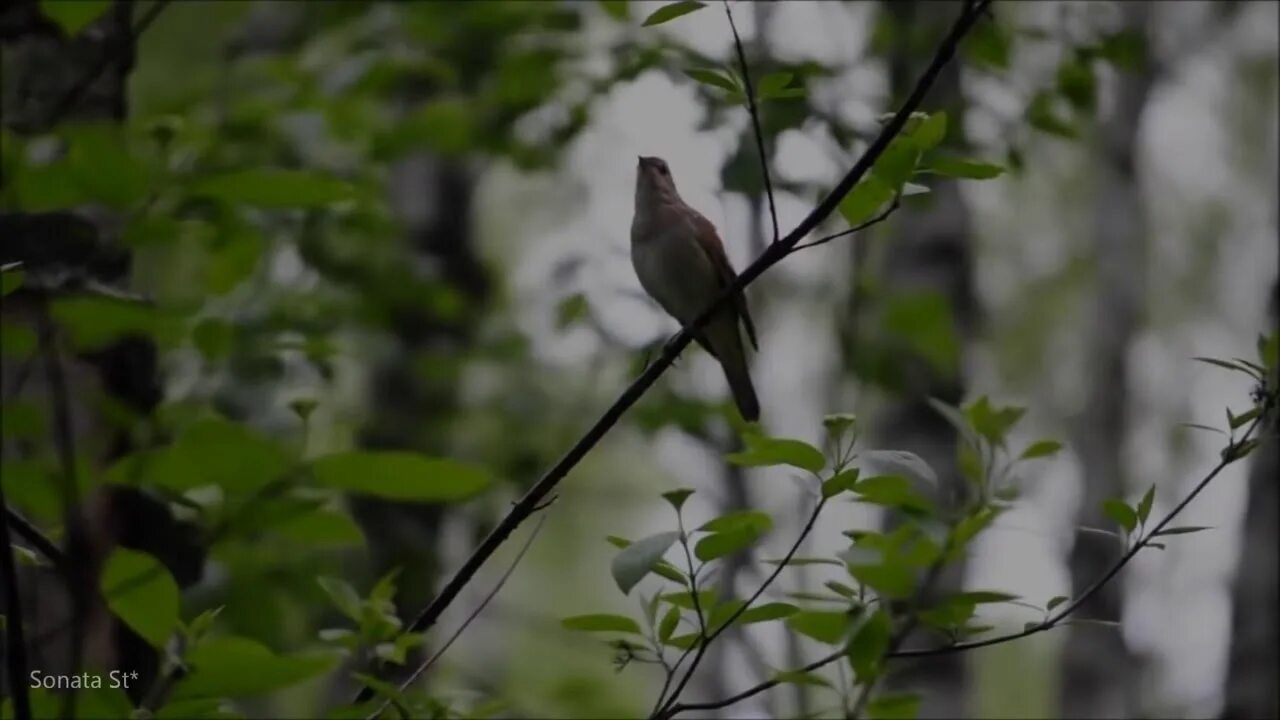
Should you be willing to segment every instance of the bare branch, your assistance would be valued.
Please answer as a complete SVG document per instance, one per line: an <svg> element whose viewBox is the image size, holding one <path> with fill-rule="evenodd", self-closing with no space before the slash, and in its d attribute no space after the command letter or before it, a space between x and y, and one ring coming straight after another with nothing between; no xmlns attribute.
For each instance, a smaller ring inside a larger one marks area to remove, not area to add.
<svg viewBox="0 0 1280 720"><path fill-rule="evenodd" d="M5 636L7 640L6 649L9 688L13 695L14 717L18 720L28 720L32 717L28 689L29 678L27 672L26 642L24 632L24 617L18 583L18 574L11 543L9 521L11 517L4 493L0 483L0 542L4 543L0 551L0 583L3 587L4 612L7 619Z"/></svg>
<svg viewBox="0 0 1280 720"><path fill-rule="evenodd" d="M57 569L61 570L65 563L65 558L61 550L53 541L43 534L37 526L15 510L6 506L4 510L10 530L29 544L42 555Z"/></svg>
<svg viewBox="0 0 1280 720"><path fill-rule="evenodd" d="M438 661L441 657L496 596L511 576L531 547L546 521L548 514L543 514L510 565L491 590L455 631L432 656L419 666L400 686L400 691L404 691L432 666ZM369 715L369 719L373 720L380 716L392 701L389 697L378 709ZM548 507L555 498L553 498L541 507Z"/></svg>
<svg viewBox="0 0 1280 720"><path fill-rule="evenodd" d="M411 624L409 631L422 633L433 626L479 569L521 523L533 513L542 499L549 494L663 374L720 307L766 271L786 257L794 246L833 213L841 200L870 169L904 127L955 52L961 39L976 22L981 12L993 0L978 0L961 14L907 100L836 187L785 237L773 244L731 283L663 349L659 357L633 381L559 461L540 478L499 522ZM355 702L367 701L373 692L366 687L360 691Z"/></svg>
<svg viewBox="0 0 1280 720"><path fill-rule="evenodd" d="M777 243L780 237L780 233L772 184L764 138L754 91L743 46L727 0L724 0L723 5L734 40L735 47L744 84L744 89L761 167L762 176L770 211L773 234L772 242ZM761 29L757 28L757 34Z"/></svg>
<svg viewBox="0 0 1280 720"><path fill-rule="evenodd" d="M899 192L894 198L890 205L880 213L868 220L858 225L813 241L795 246L788 253L793 254L801 250L819 246L839 238L856 233L884 221L900 207L901 197Z"/></svg>

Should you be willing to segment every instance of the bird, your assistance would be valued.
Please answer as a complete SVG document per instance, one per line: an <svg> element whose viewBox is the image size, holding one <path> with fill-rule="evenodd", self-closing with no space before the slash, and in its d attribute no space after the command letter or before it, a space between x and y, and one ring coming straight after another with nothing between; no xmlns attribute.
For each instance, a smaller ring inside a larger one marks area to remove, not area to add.
<svg viewBox="0 0 1280 720"><path fill-rule="evenodd" d="M687 326L738 277L713 224L681 199L666 161L659 157L638 156L635 192L635 207L631 230L631 260L643 290L683 326ZM741 330L745 330L753 348L758 350L756 333L743 291L737 291L693 337L721 365L739 413L748 422L757 422L761 413L749 370L748 360Z"/></svg>

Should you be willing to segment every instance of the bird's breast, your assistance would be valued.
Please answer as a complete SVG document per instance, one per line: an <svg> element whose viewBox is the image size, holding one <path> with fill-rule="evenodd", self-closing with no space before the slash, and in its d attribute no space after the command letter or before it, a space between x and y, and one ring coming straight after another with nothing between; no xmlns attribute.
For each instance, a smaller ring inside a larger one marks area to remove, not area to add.
<svg viewBox="0 0 1280 720"><path fill-rule="evenodd" d="M701 310L715 298L716 292L714 269L694 239L681 232L652 231L645 233L633 233L631 250L633 266L643 289L661 305L665 311L683 324L690 322Z"/></svg>

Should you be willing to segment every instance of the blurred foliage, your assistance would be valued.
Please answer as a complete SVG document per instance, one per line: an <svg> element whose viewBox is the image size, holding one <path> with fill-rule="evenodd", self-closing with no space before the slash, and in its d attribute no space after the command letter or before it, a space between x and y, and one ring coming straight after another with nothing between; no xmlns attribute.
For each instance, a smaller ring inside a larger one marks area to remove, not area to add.
<svg viewBox="0 0 1280 720"><path fill-rule="evenodd" d="M574 381L543 382L549 373L513 321L504 288L476 308L440 267L423 267L388 196L395 164L419 153L464 168L470 182L488 168L551 172L591 120L594 106L615 88L651 70L696 88L706 128L740 121L749 92L758 101L766 149L789 130L824 130L851 155L878 129L842 120L823 99L850 67L753 57L750 89L732 56L708 57L651 28L708 8L702 2L669 3L642 19L625 0L596 3L463 1L402 3L174 3L142 40L125 123L66 122L37 135L3 134L3 212L32 216L90 209L98 237L63 236L64 246L95 256L123 246L132 254L129 287L66 286L65 276L94 269L42 261L3 268L6 304L58 287L50 309L69 350L82 357L139 336L158 347L167 381L163 404L147 417L108 397L82 400L137 449L106 464L82 446L75 474L83 498L105 487L136 489L158 499L208 547L211 572L187 588L154 556L118 546L104 558L99 588L111 612L157 651L168 690L146 711L116 688L86 689L77 707L81 717L231 717L259 714L366 716L376 709L308 689L363 684L412 717L485 717L525 703L532 714L635 715L636 705L606 681L549 663L513 670L535 679L530 698L505 698L500 678L470 693L450 686L403 691L380 677L409 665L427 638L408 631L392 601L403 574L367 577L366 534L347 509L350 495L426 505L461 505L478 528L556 455L583 418L561 396ZM958 461L973 491L969 504L953 512L937 502L932 468L911 452L854 448L861 429L851 415L827 418L824 443L777 437L730 422L745 444L725 459L742 467L788 467L803 476L819 510L828 502L851 501L900 511L909 521L887 532L847 531L848 545L833 557L786 558L772 566L832 565L848 576L768 603L709 591L705 573L774 532L775 518L754 508L719 515L694 526L684 507L692 491L667 493L676 527L635 541L613 535L612 577L624 596L646 583L664 583L642 598L641 618L605 611L566 618L563 628L607 635L616 664L664 663L674 656L697 656L729 626L776 622L810 641L837 648L857 682L874 687L896 631L917 621L948 643L988 636L979 608L1020 599L997 591L965 592L906 608L932 567L954 558L1017 499L1019 465L1058 452L1054 439L1007 447L1023 408L995 406L983 396L958 408L936 404L962 440ZM834 225L858 226L903 196L926 203L935 177L986 180L1022 171L1022 148L1034 131L1063 139L1087 138L1099 105L1101 66L1132 73L1149 63L1148 50L1131 32L1099 32L1069 47L1025 103L1000 147L967 148L956 139L965 119L942 111L919 113L841 204ZM442 344L413 359L415 371L441 384L476 391L446 424L419 429L441 453L355 447L355 427L368 412L360 375L406 314L428 324L475 326L472 344ZM852 368L861 379L894 391L905 385L904 354L954 372L964 355L946 298L866 282L874 306L875 341L859 347ZM4 398L2 479L7 502L58 539L67 533L55 479L61 472L46 406L32 398ZM703 440L721 429L727 408L662 383L632 413L632 426L648 441L669 428ZM1033 367L1047 350L1041 318L1088 268L1083 259L1034 285L1009 351ZM999 78L1025 44L1056 40L1001 18L979 24L962 47L970 68ZM1260 341L1257 362L1228 362L1264 388L1255 405L1227 419L1231 433L1274 416L1275 335ZM758 199L764 190L753 136L743 133L720 170L723 189ZM69 37L86 31L110 5L98 0L42 0L42 13ZM0 345L7 367L31 366L40 347L33 327L5 314ZM1142 542L1154 501L1150 494L1105 505L1124 542ZM876 22L872 50L904 44L923 56L938 38ZM576 291L554 307L558 331L595 323L588 296ZM584 62L587 27L612 23L605 71ZM888 693L868 700L871 717L910 717L917 699ZM792 670L775 674L778 683L823 687L850 707L853 696L817 674ZM777 192L816 199L826 187L777 179ZM57 714L57 696L36 689L37 714ZM250 414L225 398L233 390L254 396ZM1048 617L1065 598L1030 605Z"/></svg>

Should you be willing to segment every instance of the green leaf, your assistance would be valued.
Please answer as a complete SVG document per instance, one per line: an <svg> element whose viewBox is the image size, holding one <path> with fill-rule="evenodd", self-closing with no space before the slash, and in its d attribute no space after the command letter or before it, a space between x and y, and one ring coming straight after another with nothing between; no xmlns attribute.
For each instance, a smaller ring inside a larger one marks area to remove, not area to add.
<svg viewBox="0 0 1280 720"><path fill-rule="evenodd" d="M1255 375L1249 368L1241 366L1236 363L1215 358L1198 356L1192 358L1193 360L1212 365L1232 371L1241 373L1255 377Z"/></svg>
<svg viewBox="0 0 1280 720"><path fill-rule="evenodd" d="M893 199L896 190L877 175L872 174L863 178L840 202L838 208L845 221L851 226L856 226L865 222L875 215L881 208Z"/></svg>
<svg viewBox="0 0 1280 720"><path fill-rule="evenodd" d="M1044 439L1035 442L1030 445L1020 454L1019 459L1029 459L1053 456L1059 452L1063 446L1060 442L1048 439Z"/></svg>
<svg viewBox="0 0 1280 720"><path fill-rule="evenodd" d="M996 164L978 161L947 157L936 157L928 164L926 171L947 177L971 179L989 179L997 177L1005 172L1003 167Z"/></svg>
<svg viewBox="0 0 1280 720"><path fill-rule="evenodd" d="M921 154L921 149L910 136L898 135L876 161L872 171L873 176L879 177L895 192L901 188L905 182L909 180L914 172Z"/></svg>
<svg viewBox="0 0 1280 720"><path fill-rule="evenodd" d="M1261 364L1269 370L1275 370L1280 363L1280 333L1274 332L1267 336L1259 335L1256 344Z"/></svg>
<svg viewBox="0 0 1280 720"><path fill-rule="evenodd" d="M831 683L821 676L814 672L795 670L779 672L773 676L772 680L777 683L784 684L804 685L824 687L828 688L832 687Z"/></svg>
<svg viewBox="0 0 1280 720"><path fill-rule="evenodd" d="M800 95L803 96L803 88L787 88L794 76L791 72L777 72L765 75L759 82L757 89L757 97L762 100L777 99L797 96L794 92L798 90Z"/></svg>
<svg viewBox="0 0 1280 720"><path fill-rule="evenodd" d="M1161 536L1173 535L1190 534L1212 529L1214 529L1210 526L1176 526L1165 528L1153 534L1152 537Z"/></svg>
<svg viewBox="0 0 1280 720"><path fill-rule="evenodd" d="M913 572L905 563L889 561L877 564L849 564L848 569L851 575L862 584L881 595L892 598L903 598L908 596L914 591L915 581Z"/></svg>
<svg viewBox="0 0 1280 720"><path fill-rule="evenodd" d="M660 642L665 642L670 639L678 625L681 615L681 609L672 605L664 615L662 620L658 628L658 638Z"/></svg>
<svg viewBox="0 0 1280 720"><path fill-rule="evenodd" d="M117 210L128 210L145 198L153 183L153 173L151 167L130 150L128 140L121 126L115 123L91 122L74 125L65 129L64 134L69 145L66 163L72 179L80 191L83 200L100 202Z"/></svg>
<svg viewBox="0 0 1280 720"><path fill-rule="evenodd" d="M1052 612L1057 607L1069 599L1067 596L1055 596L1049 600L1046 605L1046 612Z"/></svg>
<svg viewBox="0 0 1280 720"><path fill-rule="evenodd" d="M1013 406L993 406L986 396L982 396L966 407L964 411L971 425L980 435L999 447L1003 447L1008 432L1022 417L1025 413L1025 408Z"/></svg>
<svg viewBox="0 0 1280 720"><path fill-rule="evenodd" d="M954 594L947 599L953 599L957 601L976 604L1010 602L1021 598L1017 595L995 591L967 591Z"/></svg>
<svg viewBox="0 0 1280 720"><path fill-rule="evenodd" d="M963 40L962 46L969 60L975 64L1001 70L1008 67L1011 52L1011 40L1006 29L997 22L981 22L976 24Z"/></svg>
<svg viewBox="0 0 1280 720"><path fill-rule="evenodd" d="M694 554L700 561L707 562L732 554L749 546L759 539L763 533L759 528L752 526L738 528L724 532L714 533L699 540L694 549Z"/></svg>
<svg viewBox="0 0 1280 720"><path fill-rule="evenodd" d="M240 697L266 694L295 684L330 671L337 664L338 656L330 653L318 654L278 655L255 641L240 637L212 637L190 650L185 660L191 671L174 689L173 700L215 697Z"/></svg>
<svg viewBox="0 0 1280 720"><path fill-rule="evenodd" d="M727 513L711 520L699 527L698 531L711 532L728 532L744 530L761 534L772 529L773 521L767 513L755 510L741 510Z"/></svg>
<svg viewBox="0 0 1280 720"><path fill-rule="evenodd" d="M436 458L405 451L353 451L320 457L312 463L313 474L321 485L355 493L376 496L392 500L439 503L463 501L474 497L489 487L493 479L485 468L449 458Z"/></svg>
<svg viewBox="0 0 1280 720"><path fill-rule="evenodd" d="M680 537L677 531L668 531L649 536L632 544L620 552L612 561L611 572L620 590L626 594L647 575L662 558L669 548Z"/></svg>
<svg viewBox="0 0 1280 720"><path fill-rule="evenodd" d="M844 637L849 625L849 614L844 611L832 611L802 610L790 615L786 621L786 625L794 631L823 643L834 645L840 643Z"/></svg>
<svg viewBox="0 0 1280 720"><path fill-rule="evenodd" d="M695 610L695 605L693 595L687 592L667 593L660 595L661 600L666 602L675 607L687 610ZM704 611L715 603L716 599L716 593L711 590L704 590L698 592L698 607Z"/></svg>
<svg viewBox="0 0 1280 720"><path fill-rule="evenodd" d="M920 695L913 693L896 693L892 694L881 695L870 702L867 707L867 717L873 720L914 720L917 716L921 700Z"/></svg>
<svg viewBox="0 0 1280 720"><path fill-rule="evenodd" d="M1239 415L1232 414L1229 408L1227 410L1229 427L1233 430L1238 429L1255 419L1261 412L1261 408L1255 407Z"/></svg>
<svg viewBox="0 0 1280 720"><path fill-rule="evenodd" d="M25 278L25 273L17 262L5 267L0 276L0 297L4 297L9 295L18 289L23 285Z"/></svg>
<svg viewBox="0 0 1280 720"><path fill-rule="evenodd" d="M897 475L882 475L862 479L853 488L857 501L920 513L931 513L934 508L933 502L915 490L908 479Z"/></svg>
<svg viewBox="0 0 1280 720"><path fill-rule="evenodd" d="M629 17L628 3L627 0L600 0L600 4L607 14L615 20L626 21Z"/></svg>
<svg viewBox="0 0 1280 720"><path fill-rule="evenodd" d="M355 192L350 184L335 177L314 172L276 168L251 168L203 178L194 182L190 188L192 195L204 196L225 202L251 205L266 208L303 208L320 207L355 198Z"/></svg>
<svg viewBox="0 0 1280 720"><path fill-rule="evenodd" d="M687 76L702 84L719 88L731 92L741 92L740 88L733 78L722 73L714 69L704 68L691 68L684 71Z"/></svg>
<svg viewBox="0 0 1280 720"><path fill-rule="evenodd" d="M948 124L946 112L939 111L931 114L915 129L911 136L920 151L928 151L945 139Z"/></svg>
<svg viewBox="0 0 1280 720"><path fill-rule="evenodd" d="M365 539L360 528L348 514L339 510L322 508L286 520L272 527L272 532L295 542L314 546L353 545L364 545Z"/></svg>
<svg viewBox="0 0 1280 720"><path fill-rule="evenodd" d="M1135 510L1119 499L1108 499L1103 501L1102 506L1103 513L1118 524L1127 532L1132 532L1137 525L1138 517Z"/></svg>
<svg viewBox="0 0 1280 720"><path fill-rule="evenodd" d="M99 587L111 611L153 647L163 648L171 632L179 626L179 591L176 583L166 568L151 555L118 547L108 557L100 577Z"/></svg>
<svg viewBox="0 0 1280 720"><path fill-rule="evenodd" d="M1092 112L1096 105L1096 81L1092 66L1082 58L1066 59L1059 65L1056 78L1058 91L1064 96L1073 107L1083 112Z"/></svg>
<svg viewBox="0 0 1280 720"><path fill-rule="evenodd" d="M641 25L645 27L655 26L675 19L682 16L696 11L704 7L703 3L690 0L683 0L679 2L671 3L660 8L649 15Z"/></svg>
<svg viewBox="0 0 1280 720"><path fill-rule="evenodd" d="M780 602L773 602L757 606L750 607L741 614L736 622L744 625L775 620L789 617L799 612L799 608L792 604Z"/></svg>
<svg viewBox="0 0 1280 720"><path fill-rule="evenodd" d="M1035 128L1046 133L1067 139L1075 139L1078 135L1076 129L1069 122L1060 116L1054 104L1052 96L1044 91L1035 95L1030 103L1026 112L1027 121Z"/></svg>
<svg viewBox="0 0 1280 720"><path fill-rule="evenodd" d="M566 618L560 622L565 629L592 632L624 632L638 634L642 634L640 627L633 619L625 616L613 614L585 614Z"/></svg>
<svg viewBox="0 0 1280 720"><path fill-rule="evenodd" d="M182 336L182 320L174 311L123 299L84 295L55 298L51 308L54 318L70 335L72 344L78 349L87 351L98 350L127 335L143 335L151 338L161 345L171 346Z"/></svg>
<svg viewBox="0 0 1280 720"><path fill-rule="evenodd" d="M192 332L192 341L207 362L215 362L226 358L231 351L234 337L233 330L230 324L223 320L216 318L205 318L198 323Z"/></svg>
<svg viewBox="0 0 1280 720"><path fill-rule="evenodd" d="M678 512L679 512L686 501L695 491L691 489L681 488L676 490L665 492L660 496L665 500Z"/></svg>
<svg viewBox="0 0 1280 720"><path fill-rule="evenodd" d="M856 630L849 644L847 657L859 682L865 682L876 675L891 638L892 623L885 610L880 609L868 617Z"/></svg>
<svg viewBox="0 0 1280 720"><path fill-rule="evenodd" d="M41 0L40 5L41 12L60 26L68 37L72 37L104 14L111 4L111 0Z"/></svg>
<svg viewBox="0 0 1280 720"><path fill-rule="evenodd" d="M363 602L358 594L351 585L341 578L326 576L319 576L316 581L329 597L335 607L347 617L357 622L361 620L363 613Z"/></svg>
<svg viewBox="0 0 1280 720"><path fill-rule="evenodd" d="M825 416L823 420L823 426L833 438L838 438L843 437L846 432L851 432L856 435L857 431L857 416L851 413L838 413Z"/></svg>
<svg viewBox="0 0 1280 720"><path fill-rule="evenodd" d="M586 318L589 312L589 306L586 297L581 293L575 293L561 300L557 307L556 329L563 330Z"/></svg>
<svg viewBox="0 0 1280 720"><path fill-rule="evenodd" d="M825 498L833 497L842 492L849 491L853 489L857 483L860 473L859 468L852 468L843 471L824 481L822 485L822 496Z"/></svg>
<svg viewBox="0 0 1280 720"><path fill-rule="evenodd" d="M701 636L697 633L691 633L673 637L663 643L665 644L683 650L689 649L695 647L698 643Z"/></svg>
<svg viewBox="0 0 1280 720"><path fill-rule="evenodd" d="M748 449L742 452L725 455L727 460L735 464L752 467L764 466L787 465L816 473L825 466L826 460L822 453L811 445L800 440L759 436L746 436Z"/></svg>
<svg viewBox="0 0 1280 720"><path fill-rule="evenodd" d="M1139 522L1144 523L1147 519L1153 504L1155 488L1154 483L1140 500L1136 508L1136 512Z"/></svg>
<svg viewBox="0 0 1280 720"><path fill-rule="evenodd" d="M871 450L862 452L859 456L861 460L880 469L883 473L901 475L936 486L938 482L936 474L930 465L916 454L907 451L895 450Z"/></svg>
<svg viewBox="0 0 1280 720"><path fill-rule="evenodd" d="M1131 28L1118 31L1105 36L1096 48L1096 52L1099 57L1110 62L1117 68L1124 71L1139 71L1147 61L1147 51L1145 35L1140 31Z"/></svg>

